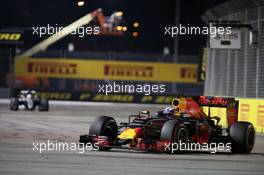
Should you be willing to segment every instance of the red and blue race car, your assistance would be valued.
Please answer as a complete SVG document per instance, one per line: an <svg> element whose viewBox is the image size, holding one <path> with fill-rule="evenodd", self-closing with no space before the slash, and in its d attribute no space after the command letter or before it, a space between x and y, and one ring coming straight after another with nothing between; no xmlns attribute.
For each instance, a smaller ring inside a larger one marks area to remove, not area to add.
<svg viewBox="0 0 264 175"><path fill-rule="evenodd" d="M186 145L189 145L188 150L197 148L197 146L201 148L205 145L213 145L215 148L218 144L224 147L228 147L232 153L250 153L254 147L255 139L255 131L253 125L248 122L238 121L238 101L233 98L217 97L195 96L196 97L175 98L170 106L161 111L158 111L156 115L152 116L150 115L149 111L142 111L136 115L129 115L127 123L120 123L119 126L113 117L105 116L96 117L89 129L89 134L80 136L80 143L86 144L87 143L97 144L100 150L109 150L112 148L124 148L148 151L170 152L170 153L186 151ZM210 116L210 107L218 107L226 109L226 114L228 125L227 129L218 124L221 118L218 116ZM203 111L203 107L209 107L208 114Z"/></svg>

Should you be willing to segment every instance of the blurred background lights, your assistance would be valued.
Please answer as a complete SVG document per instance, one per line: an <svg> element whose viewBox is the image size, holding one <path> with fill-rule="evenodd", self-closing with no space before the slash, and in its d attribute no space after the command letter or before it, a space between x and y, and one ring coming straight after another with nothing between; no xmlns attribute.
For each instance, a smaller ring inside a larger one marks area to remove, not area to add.
<svg viewBox="0 0 264 175"><path fill-rule="evenodd" d="M78 0L77 2L77 6L80 6L78 7L83 6L84 6L85 2L82 0Z"/></svg>

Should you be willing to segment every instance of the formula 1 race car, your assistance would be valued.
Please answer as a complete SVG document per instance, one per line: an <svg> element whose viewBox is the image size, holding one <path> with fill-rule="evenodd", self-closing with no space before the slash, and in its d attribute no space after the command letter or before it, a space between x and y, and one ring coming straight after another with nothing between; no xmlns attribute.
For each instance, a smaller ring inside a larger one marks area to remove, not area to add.
<svg viewBox="0 0 264 175"><path fill-rule="evenodd" d="M191 143L191 146L197 147L197 145L214 144L214 145L221 144L230 147L229 151L233 153L250 153L253 148L255 141L255 131L253 125L248 122L238 121L238 102L233 98L197 96L199 97L175 98L172 102L172 106L168 107L162 111L158 111L155 116L151 116L149 111L142 111L137 115L130 115L128 118L128 123L123 123L117 124L114 118L106 116L96 117L90 127L88 135L81 135L79 142L85 144L89 143L96 144L99 150L109 150L112 148L124 148L141 150L146 151L153 151L168 152L172 153L185 151L181 149L182 143L189 144ZM210 116L210 107L218 107L226 109L227 124L227 128L223 128L219 123L221 117L215 116ZM204 108L208 108L208 114L204 113ZM176 144L180 145L175 149L172 147Z"/></svg>
<svg viewBox="0 0 264 175"><path fill-rule="evenodd" d="M22 90L18 93L17 97L12 97L10 100L10 110L16 111L19 110L19 106L24 106L26 110L31 111L35 110L37 106L39 111L48 111L49 109L49 103L47 99L41 99L37 96L36 91L32 90Z"/></svg>

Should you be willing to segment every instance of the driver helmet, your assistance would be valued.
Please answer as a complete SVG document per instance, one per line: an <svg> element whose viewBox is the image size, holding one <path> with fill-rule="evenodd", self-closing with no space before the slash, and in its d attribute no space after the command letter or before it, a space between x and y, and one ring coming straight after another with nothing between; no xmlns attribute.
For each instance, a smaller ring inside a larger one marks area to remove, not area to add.
<svg viewBox="0 0 264 175"><path fill-rule="evenodd" d="M174 114L174 110L175 110L173 107L169 106L170 107L166 107L163 111L163 114Z"/></svg>

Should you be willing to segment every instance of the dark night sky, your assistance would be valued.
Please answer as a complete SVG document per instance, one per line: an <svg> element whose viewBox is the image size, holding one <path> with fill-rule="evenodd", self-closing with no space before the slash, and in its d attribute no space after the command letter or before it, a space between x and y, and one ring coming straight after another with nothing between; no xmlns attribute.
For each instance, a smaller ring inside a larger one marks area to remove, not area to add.
<svg viewBox="0 0 264 175"><path fill-rule="evenodd" d="M169 46L172 50L173 46L173 40L167 36L164 36L164 26L170 26L174 24L175 12L175 0L157 0L153 1L133 0L86 0L86 5L83 7L76 7L76 0L9 0L1 2L0 21L0 28L15 27L27 27L47 25L47 24L64 26L92 11L98 8L102 8L105 15L109 15L114 11L124 11L126 22L131 33L131 25L133 21L139 21L141 25L140 30L140 36L137 38L132 38L130 33L121 37L113 37L107 36L79 38L75 36L70 36L49 47L52 49L67 49L67 42L74 42L77 50L90 50L107 51L111 50L118 51L129 51L142 52L161 53L163 49L163 46ZM227 0L181 0L181 9L180 23L185 25L189 24L192 26L203 26L205 25L201 19L201 15L209 8L226 1ZM186 36L180 37L179 52L186 54L197 54L206 43L206 36ZM21 47L27 48L38 41L31 38L27 38Z"/></svg>

